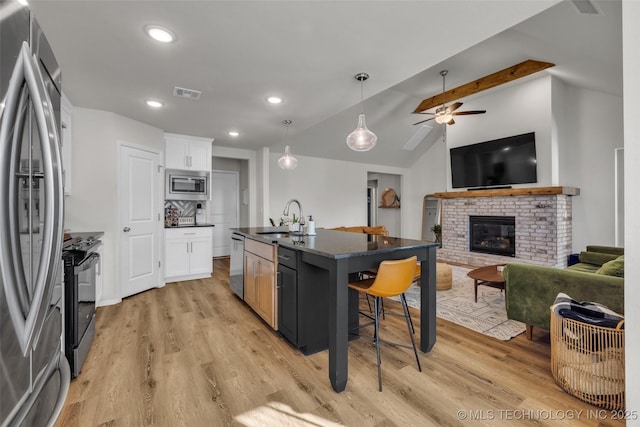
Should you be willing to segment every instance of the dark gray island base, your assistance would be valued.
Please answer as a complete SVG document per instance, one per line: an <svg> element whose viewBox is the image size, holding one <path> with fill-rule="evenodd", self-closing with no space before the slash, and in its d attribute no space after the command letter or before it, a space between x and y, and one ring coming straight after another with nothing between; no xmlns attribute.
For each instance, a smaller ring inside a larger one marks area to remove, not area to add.
<svg viewBox="0 0 640 427"><path fill-rule="evenodd" d="M325 297L329 304L315 304L316 312L307 312L301 317L298 312L292 323L298 326L297 336L303 338L302 346L306 354L323 348L323 336L315 340L310 333L315 325L329 324L327 334L329 354L329 377L334 390L339 393L345 389L348 377L348 349L349 329L358 324L358 294L348 288L349 275L378 266L381 261L391 259L401 259L416 255L421 265L420 351L429 352L435 343L436 335L436 244L418 240L318 229L316 236L261 234L278 231L278 228L240 228L235 230L251 238L279 244L279 262L286 267L297 269L298 291L305 293L304 300L321 302ZM287 337L286 322L281 322L280 330ZM303 317L307 320L298 324L296 320ZM310 309L313 305L298 308L298 310ZM289 276L281 273L280 281ZM324 293L324 297L317 293Z"/></svg>

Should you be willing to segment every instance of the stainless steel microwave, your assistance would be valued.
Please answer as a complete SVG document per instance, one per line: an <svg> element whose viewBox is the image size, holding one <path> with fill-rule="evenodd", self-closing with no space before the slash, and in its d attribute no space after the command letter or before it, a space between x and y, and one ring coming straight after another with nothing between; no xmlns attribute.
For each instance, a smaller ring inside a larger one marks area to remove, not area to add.
<svg viewBox="0 0 640 427"><path fill-rule="evenodd" d="M176 170L166 169L165 200L209 200L209 173L202 171L196 171Z"/></svg>

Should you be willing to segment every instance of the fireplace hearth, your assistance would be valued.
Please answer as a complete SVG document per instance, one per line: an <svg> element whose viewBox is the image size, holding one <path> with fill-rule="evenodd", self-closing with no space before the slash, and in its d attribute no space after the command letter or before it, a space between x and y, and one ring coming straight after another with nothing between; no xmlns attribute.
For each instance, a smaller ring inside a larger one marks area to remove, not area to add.
<svg viewBox="0 0 640 427"><path fill-rule="evenodd" d="M515 257L516 242L515 221L515 216L469 216L469 250L472 252L477 252L498 255Z"/></svg>

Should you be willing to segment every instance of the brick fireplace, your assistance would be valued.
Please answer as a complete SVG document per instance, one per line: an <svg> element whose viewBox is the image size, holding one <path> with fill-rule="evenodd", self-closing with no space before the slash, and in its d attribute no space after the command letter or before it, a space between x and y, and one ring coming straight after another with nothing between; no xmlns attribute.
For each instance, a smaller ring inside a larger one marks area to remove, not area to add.
<svg viewBox="0 0 640 427"><path fill-rule="evenodd" d="M437 193L434 196L442 201L442 247L437 251L439 260L478 266L501 263L518 262L537 264L558 267L565 267L572 248L572 208L571 197L579 194L579 189L570 187L538 187L524 188ZM515 248L514 256L510 256L510 252L497 250L481 251L471 250L470 217L514 218L514 229L510 229L506 225L494 226L490 223L483 228L483 234L497 236L485 237L486 242L481 241L480 246L506 246L509 240L513 240Z"/></svg>

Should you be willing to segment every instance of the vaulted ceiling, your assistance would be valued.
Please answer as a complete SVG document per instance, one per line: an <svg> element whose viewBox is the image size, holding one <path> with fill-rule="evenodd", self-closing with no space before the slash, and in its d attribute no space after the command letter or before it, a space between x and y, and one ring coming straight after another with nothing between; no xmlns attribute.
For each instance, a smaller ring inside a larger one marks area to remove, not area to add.
<svg viewBox="0 0 640 427"><path fill-rule="evenodd" d="M412 125L418 116L410 114L422 100L441 92L440 69L448 69L447 87L454 87L530 58L558 64L545 71L573 85L618 95L622 95L621 32L621 1L594 1L599 15L581 15L571 1L406 1L174 1L34 0L30 3L62 66L64 91L75 106L111 111L170 132L215 138L215 145L256 150L264 145L279 153L288 143L297 154L402 167L409 166L424 148L419 144L414 152L401 149L418 131ZM379 137L378 145L368 153L354 153L346 147L345 137L355 126L360 107L360 85L353 77L361 71L372 75L364 86L366 122ZM178 40L163 46L144 36L144 27L154 23L172 29ZM172 97L174 86L203 91L200 101ZM146 98L162 99L166 107L153 111L143 104ZM264 99L273 93L285 98L281 105L269 105ZM288 138L282 121L292 119ZM233 139L227 133L236 129L241 135Z"/></svg>

